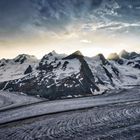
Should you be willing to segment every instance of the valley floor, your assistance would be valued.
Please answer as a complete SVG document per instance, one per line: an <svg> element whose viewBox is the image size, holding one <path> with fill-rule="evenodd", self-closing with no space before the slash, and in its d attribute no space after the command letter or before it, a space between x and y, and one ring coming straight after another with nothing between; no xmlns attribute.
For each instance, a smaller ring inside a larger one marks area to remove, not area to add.
<svg viewBox="0 0 140 140"><path fill-rule="evenodd" d="M134 88L115 91L110 92L106 94L97 96L81 98L60 100L56 101L40 101L33 103L28 104L30 105L22 106L10 107L5 110L1 108L0 115L0 140L19 140L23 139L28 140L47 140L54 139L61 140L65 139L76 140L113 140L140 140L140 87L134 87Z"/></svg>

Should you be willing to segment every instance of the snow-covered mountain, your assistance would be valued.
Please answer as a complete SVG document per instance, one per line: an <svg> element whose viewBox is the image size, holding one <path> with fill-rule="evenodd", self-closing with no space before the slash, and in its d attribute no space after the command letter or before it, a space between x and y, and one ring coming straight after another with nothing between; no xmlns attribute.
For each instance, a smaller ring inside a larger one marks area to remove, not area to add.
<svg viewBox="0 0 140 140"><path fill-rule="evenodd" d="M124 50L122 51L118 54L114 53L110 55L111 57L111 63L115 64L113 65L118 68L120 72L121 81L122 81L121 85L123 86L124 85L136 85L140 84L140 54L139 54L135 52L130 52L130 53ZM114 58L113 56L114 54Z"/></svg>
<svg viewBox="0 0 140 140"><path fill-rule="evenodd" d="M12 59L4 59L0 60L0 82L11 80L17 79L21 78L25 76L24 74L26 70L30 65L34 71L37 63L38 65L38 61L39 62L35 56L25 55L27 54L21 54L22 55L18 55L16 58Z"/></svg>
<svg viewBox="0 0 140 140"><path fill-rule="evenodd" d="M112 58L108 60L101 54L91 58L83 56L80 51L76 51L76 52L72 54L67 56L62 54L58 54L54 51L46 55L40 60L37 60L34 56L24 55L20 55L14 59L10 60L1 59L0 64L0 89L3 90L16 91L23 92L30 95L34 95L44 97L48 99L54 99L70 97L75 97L92 95L101 94L108 90L116 88L121 88L125 86L123 85L139 84L140 80L140 55L136 53L128 53L131 58L124 58L125 51L124 51L118 55L118 59L113 60Z"/></svg>

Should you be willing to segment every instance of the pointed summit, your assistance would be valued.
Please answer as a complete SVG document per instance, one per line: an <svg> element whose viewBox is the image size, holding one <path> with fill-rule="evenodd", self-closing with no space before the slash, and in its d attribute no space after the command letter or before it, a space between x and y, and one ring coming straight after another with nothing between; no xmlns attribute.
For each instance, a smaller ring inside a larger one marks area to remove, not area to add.
<svg viewBox="0 0 140 140"><path fill-rule="evenodd" d="M61 59L67 55L63 54L60 54L56 53L53 49L53 51L48 53L49 54L44 55L42 59L41 58L42 63L45 59L45 61L48 60L52 61L55 60L53 61L60 59Z"/></svg>
<svg viewBox="0 0 140 140"><path fill-rule="evenodd" d="M122 50L119 54L120 57L122 58L129 59L129 54L126 50Z"/></svg>
<svg viewBox="0 0 140 140"><path fill-rule="evenodd" d="M78 50L78 51L75 52L68 56L62 59L71 59L78 58L76 59L83 58L84 57L82 53Z"/></svg>
<svg viewBox="0 0 140 140"><path fill-rule="evenodd" d="M81 56L83 56L83 55L79 50L73 53L73 54Z"/></svg>
<svg viewBox="0 0 140 140"><path fill-rule="evenodd" d="M108 59L111 60L118 61L120 58L118 54L116 53L111 53L110 55L109 53Z"/></svg>
<svg viewBox="0 0 140 140"><path fill-rule="evenodd" d="M105 59L104 55L100 53L101 54L96 55L101 58L99 59L104 59L105 61Z"/></svg>
<svg viewBox="0 0 140 140"><path fill-rule="evenodd" d="M58 54L53 50L52 52L48 53L48 56L53 56Z"/></svg>
<svg viewBox="0 0 140 140"><path fill-rule="evenodd" d="M37 60L37 58L33 55L23 54L18 55L15 59L14 57L14 61L18 63L19 62L21 64L25 62L26 60L30 60L28 61L33 60Z"/></svg>
<svg viewBox="0 0 140 140"><path fill-rule="evenodd" d="M99 58L102 62L103 65L105 65L109 63L106 58L105 58L103 54L98 54L97 57L99 57Z"/></svg>

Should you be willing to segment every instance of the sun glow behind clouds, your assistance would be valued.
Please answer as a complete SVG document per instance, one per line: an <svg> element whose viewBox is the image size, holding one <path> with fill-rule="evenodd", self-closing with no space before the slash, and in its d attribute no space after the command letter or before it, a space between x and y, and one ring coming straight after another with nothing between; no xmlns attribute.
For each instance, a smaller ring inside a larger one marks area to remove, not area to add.
<svg viewBox="0 0 140 140"><path fill-rule="evenodd" d="M85 56L89 56L91 57L96 55L99 53L103 53L107 58L110 53L115 52L119 53L122 49L126 49L127 51L131 51L133 50L139 52L139 48L140 44L138 40L138 38L134 37L124 36L118 35L112 36L107 33L102 32L89 32L77 31L77 29L75 29L75 31L64 33L66 32L57 33L45 32L45 29L43 32L39 32L37 35L27 39L28 38L16 38L9 42L1 42L1 45L6 46L8 47L1 47L1 53L0 57L3 58L3 57L12 58L19 54L25 53L34 55L38 57L39 58L53 50L54 50L58 53L62 53L69 54L74 52L75 51L80 50Z"/></svg>

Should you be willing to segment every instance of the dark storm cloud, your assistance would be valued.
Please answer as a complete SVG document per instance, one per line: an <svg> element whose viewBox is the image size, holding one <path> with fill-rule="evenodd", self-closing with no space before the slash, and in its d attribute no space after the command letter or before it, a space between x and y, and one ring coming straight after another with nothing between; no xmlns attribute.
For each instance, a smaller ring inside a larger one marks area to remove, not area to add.
<svg viewBox="0 0 140 140"><path fill-rule="evenodd" d="M102 29L107 30L109 30L114 28L109 28L110 26L110 22L111 22L115 24L111 26L115 26L119 24L123 25L123 23L133 24L134 23L138 23L139 25L140 19L140 1L138 0L32 0L32 4L33 2L37 11L38 15L36 22L35 21L36 25L45 27L52 30L65 30L67 29L67 25L79 23L83 23L87 24L89 23L94 25L94 23L104 24L105 27L102 27ZM133 25L134 32L138 30L137 25L135 29ZM130 24L130 28L132 27Z"/></svg>
<svg viewBox="0 0 140 140"><path fill-rule="evenodd" d="M85 20L86 17L88 13L93 8L92 6L96 4L96 6L99 2L98 3L92 0L84 1L86 0L39 0L32 0L33 4L34 2L35 7L38 12L38 18L36 21L36 25L41 26L47 27L49 29L63 30L65 29L65 25L70 24L76 20L78 20L80 23L80 20Z"/></svg>
<svg viewBox="0 0 140 140"><path fill-rule="evenodd" d="M78 22L91 20L90 19L89 15L92 15L92 11L98 7L101 3L102 0L32 0L32 1L36 6L36 8L38 11L39 16L37 17L41 20L39 20L39 24L44 24L49 27L54 29L55 28L60 27L60 28L64 27L64 25L73 23L74 22Z"/></svg>
<svg viewBox="0 0 140 140"><path fill-rule="evenodd" d="M117 26L121 24L121 28L128 23L127 29L129 30L129 24L134 24L133 23L139 24L140 20L140 0L0 0L0 38L8 37L17 36L21 35L26 36L32 35L34 33L34 29L39 30L42 28L48 31L67 31L67 28L72 25L74 26L75 24L80 23L86 26L97 24L104 24L104 27L97 27L97 29L108 30L114 30L113 26ZM139 30L139 26L136 25L136 27L133 26L134 31ZM114 25L109 25L112 21ZM130 29L132 26L130 25Z"/></svg>
<svg viewBox="0 0 140 140"><path fill-rule="evenodd" d="M59 19L59 17L64 18L69 18L73 17L80 18L87 18L86 16L93 14L97 14L96 12L94 13L94 11L98 9L106 14L108 14L112 11L124 16L135 17L136 17L139 15L140 15L139 11L140 5L140 1L136 0L97 0L31 0L37 7L39 13L40 11L40 16L46 17L49 19ZM114 7L117 5L118 5L118 7ZM129 14L131 15L128 15Z"/></svg>
<svg viewBox="0 0 140 140"><path fill-rule="evenodd" d="M0 37L6 37L11 36L18 35L23 33L24 26L30 23L30 22L32 18L33 9L29 0L1 0L0 3Z"/></svg>

